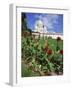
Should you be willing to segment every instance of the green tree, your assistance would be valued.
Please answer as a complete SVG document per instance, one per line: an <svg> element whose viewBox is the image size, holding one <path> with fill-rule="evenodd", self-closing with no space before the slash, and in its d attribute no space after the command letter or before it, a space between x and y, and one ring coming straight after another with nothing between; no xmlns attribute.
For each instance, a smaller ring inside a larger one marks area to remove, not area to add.
<svg viewBox="0 0 72 90"><path fill-rule="evenodd" d="M22 31L27 30L27 18L25 13L22 13L21 15L21 19L22 25L21 23L22 27L21 25Z"/></svg>

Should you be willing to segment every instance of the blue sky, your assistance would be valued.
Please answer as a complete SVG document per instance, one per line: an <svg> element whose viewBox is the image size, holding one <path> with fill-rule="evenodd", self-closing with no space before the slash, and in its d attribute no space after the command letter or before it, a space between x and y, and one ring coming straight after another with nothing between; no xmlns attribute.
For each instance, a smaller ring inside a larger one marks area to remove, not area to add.
<svg viewBox="0 0 72 90"><path fill-rule="evenodd" d="M63 33L63 15L61 14L50 14L36 13L26 13L27 19L27 26L32 30L34 30L35 24L37 20L42 20L45 26L47 27L48 31L59 33Z"/></svg>

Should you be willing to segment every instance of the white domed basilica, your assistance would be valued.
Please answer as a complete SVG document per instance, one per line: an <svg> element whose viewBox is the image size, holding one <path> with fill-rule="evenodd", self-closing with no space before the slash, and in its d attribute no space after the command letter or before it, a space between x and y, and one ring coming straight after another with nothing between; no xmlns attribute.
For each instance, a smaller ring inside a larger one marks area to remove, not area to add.
<svg viewBox="0 0 72 90"><path fill-rule="evenodd" d="M42 20L37 20L35 24L35 32L43 33L47 33L47 31L48 33L47 28L44 24Z"/></svg>

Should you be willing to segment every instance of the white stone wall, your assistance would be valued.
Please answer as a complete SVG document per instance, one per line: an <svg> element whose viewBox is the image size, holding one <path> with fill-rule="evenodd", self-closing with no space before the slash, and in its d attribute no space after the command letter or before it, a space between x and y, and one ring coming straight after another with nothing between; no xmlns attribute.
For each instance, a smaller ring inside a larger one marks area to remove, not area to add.
<svg viewBox="0 0 72 90"><path fill-rule="evenodd" d="M32 33L32 35L35 35L36 39L40 34L40 37L44 37L42 36L46 37L45 36L54 38L57 39L55 38L60 37L62 39L63 39L63 35L59 33L57 34L58 33L54 34L50 33L52 34L48 33L50 34L42 33Z"/></svg>

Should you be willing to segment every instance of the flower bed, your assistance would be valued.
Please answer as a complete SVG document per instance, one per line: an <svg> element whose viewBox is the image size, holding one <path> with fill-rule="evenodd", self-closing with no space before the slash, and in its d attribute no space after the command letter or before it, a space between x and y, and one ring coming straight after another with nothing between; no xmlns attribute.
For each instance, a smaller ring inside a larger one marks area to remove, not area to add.
<svg viewBox="0 0 72 90"><path fill-rule="evenodd" d="M50 37L40 37L36 39L31 36L27 36L29 37L22 37L21 42L21 46L22 44L21 49L21 61L22 65L21 63L22 69L21 67L22 73L21 71L22 77L38 76L47 76L58 75L62 75L63 73L63 39L62 41L60 37L59 37L56 39L54 39Z"/></svg>

